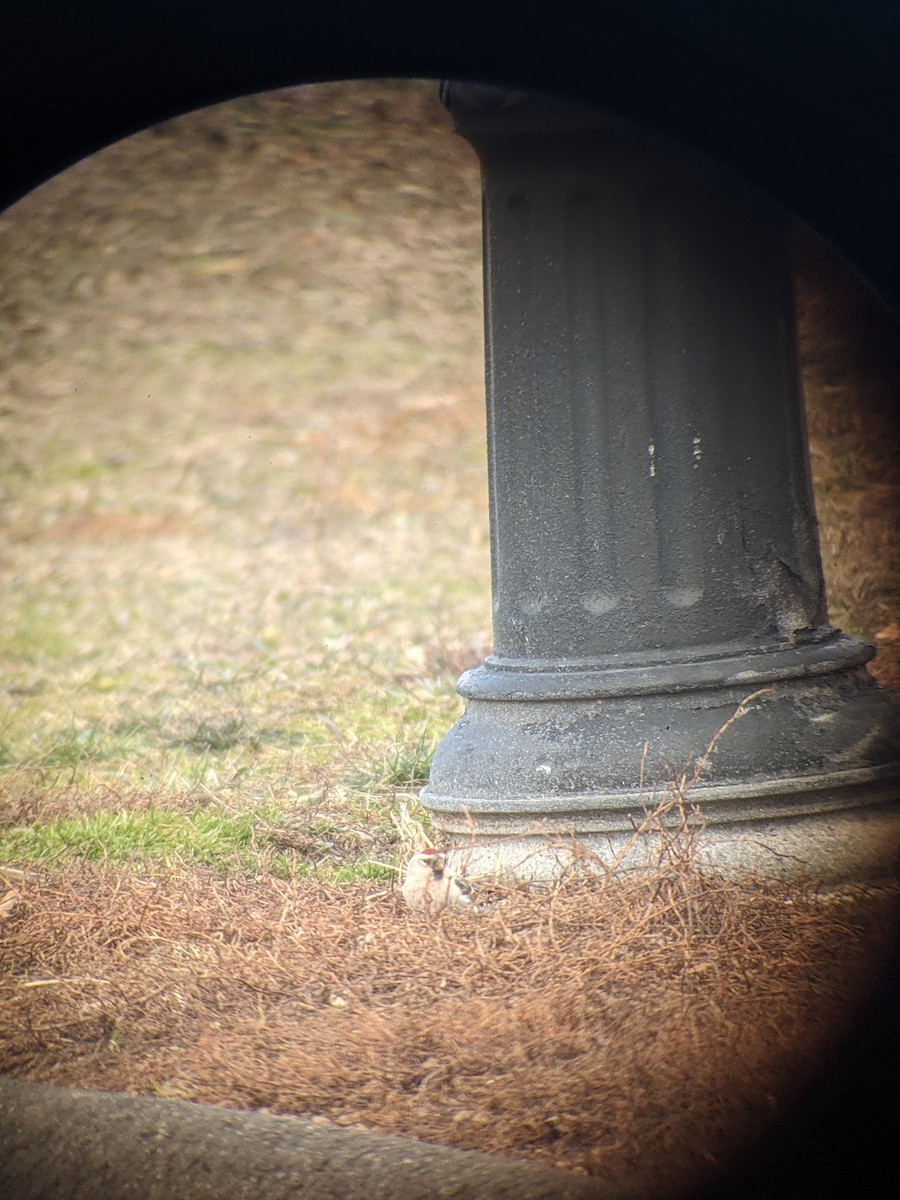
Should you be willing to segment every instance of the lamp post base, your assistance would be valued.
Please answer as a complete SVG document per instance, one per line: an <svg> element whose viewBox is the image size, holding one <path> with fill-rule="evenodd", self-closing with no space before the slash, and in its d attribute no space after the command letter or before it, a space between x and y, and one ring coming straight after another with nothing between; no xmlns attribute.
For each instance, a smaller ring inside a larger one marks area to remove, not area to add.
<svg viewBox="0 0 900 1200"><path fill-rule="evenodd" d="M899 865L900 707L865 671L873 648L830 627L816 531L794 331L790 219L784 211L692 152L604 113L555 99L468 84L448 84L443 93L458 127L479 154L483 178L487 409L494 655L459 680L467 711L437 747L423 801L440 833L474 843L470 865L546 878L588 849L598 870L651 859L660 840L646 816L662 803L670 836L683 811L702 857L719 865L837 880L883 873Z"/></svg>
<svg viewBox="0 0 900 1200"><path fill-rule="evenodd" d="M467 711L439 744L422 798L437 829L463 849L457 853L469 873L501 873L529 879L552 879L577 864L595 870L652 865L665 839L689 832L702 863L724 869L830 881L879 877L900 871L900 741L897 702L875 684L862 664L872 650L854 638L839 634L798 652L790 675L787 651L736 660L730 677L724 660L684 663L659 666L590 672L542 673L527 674L487 663L462 677L459 690L468 697ZM661 670L670 676L666 691L641 691ZM703 676L719 672L718 684Z"/></svg>
<svg viewBox="0 0 900 1200"><path fill-rule="evenodd" d="M810 882L830 887L846 884L895 883L900 873L900 807L887 803L862 810L830 812L776 820L736 821L719 826L689 829L693 863L699 868L723 875ZM653 822L645 832L594 833L552 837L545 834L490 834L480 830L470 844L459 844L447 857L454 870L474 880L486 877L546 884L576 872L606 873L657 869L666 859L665 847L679 834L678 826L666 832Z"/></svg>

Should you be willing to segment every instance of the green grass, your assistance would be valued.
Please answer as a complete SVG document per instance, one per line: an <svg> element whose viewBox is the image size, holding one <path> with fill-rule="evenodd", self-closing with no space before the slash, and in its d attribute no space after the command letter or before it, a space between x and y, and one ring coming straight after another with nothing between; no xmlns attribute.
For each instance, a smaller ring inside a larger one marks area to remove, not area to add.
<svg viewBox="0 0 900 1200"><path fill-rule="evenodd" d="M317 842L317 851L300 854L275 836L284 812L269 805L251 805L229 812L216 805L185 812L161 810L139 811L125 809L91 812L5 830L0 833L0 863L35 866L65 862L100 862L115 866L131 865L146 869L171 869L200 864L219 871L255 875L260 869L278 876L313 874L339 883L392 877L391 861L385 862L385 846L396 840L385 808L361 810L349 804L341 817L355 817L357 829L365 833L356 853L329 853L352 825L315 819L304 828ZM365 854L366 845L376 845L377 852ZM380 833L379 843L367 840Z"/></svg>
<svg viewBox="0 0 900 1200"><path fill-rule="evenodd" d="M55 740L46 750L35 755L34 764L47 768L62 768L73 767L86 762L97 762L107 756L110 751L105 742L103 731L91 726L76 726L74 722L68 730L56 735Z"/></svg>
<svg viewBox="0 0 900 1200"><path fill-rule="evenodd" d="M231 714L223 714L210 717L202 717L198 719L191 730L182 735L167 738L168 745L183 746L198 753L211 752L221 752L244 746L252 750L259 748L260 741L258 736L244 717Z"/></svg>
<svg viewBox="0 0 900 1200"><path fill-rule="evenodd" d="M363 760L349 765L345 774L346 783L352 789L365 793L372 793L416 790L424 786L428 780L431 761L435 746L423 733L415 743L391 743L378 747L367 747Z"/></svg>
<svg viewBox="0 0 900 1200"><path fill-rule="evenodd" d="M128 865L152 868L201 865L224 871L256 872L263 864L266 870L281 875L314 871L340 881L384 878L392 875L388 865L363 859L333 863L325 857L320 863L275 848L270 836L271 823L279 821L280 809L254 806L230 813L216 806L185 813L161 810L141 812L125 810L71 816L0 832L0 862L38 866L43 863L78 860L99 861L116 866Z"/></svg>
<svg viewBox="0 0 900 1200"><path fill-rule="evenodd" d="M38 601L34 605L21 614L7 608L4 633L0 633L0 660L9 662L12 666L39 667L51 663L55 664L72 653L72 640L60 627L60 617L52 605Z"/></svg>
<svg viewBox="0 0 900 1200"><path fill-rule="evenodd" d="M413 679L401 685L367 674L360 664L336 663L333 669L285 680L275 669L221 683L211 670L203 687L165 672L148 695L126 676L103 676L103 687L97 687L92 676L76 689L56 679L46 689L24 690L0 717L0 766L22 771L66 771L73 782L117 781L123 786L137 786L148 776L194 776L206 763L215 765L220 775L249 770L278 773L302 760L305 773L332 768L339 779L363 791L416 787L425 782L434 744L461 710L450 679ZM2 781L0 777L0 820L2 816Z"/></svg>
<svg viewBox="0 0 900 1200"><path fill-rule="evenodd" d="M273 815L270 810L249 808L235 814L202 810L189 813L166 811L102 811L86 815L76 815L41 824L6 831L0 835L0 858L9 861L38 863L61 858L79 858L105 861L115 865L130 863L158 864L195 863L211 866L246 865L258 851L256 832L261 823Z"/></svg>

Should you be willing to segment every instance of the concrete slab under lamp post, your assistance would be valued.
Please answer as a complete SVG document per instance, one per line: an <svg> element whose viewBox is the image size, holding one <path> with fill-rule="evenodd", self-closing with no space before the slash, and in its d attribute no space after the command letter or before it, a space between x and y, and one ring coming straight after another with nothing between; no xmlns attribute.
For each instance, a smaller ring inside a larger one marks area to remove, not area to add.
<svg viewBox="0 0 900 1200"><path fill-rule="evenodd" d="M688 795L700 814L703 854L717 864L836 879L890 873L900 858L900 707L865 671L873 649L829 625L810 482L795 343L789 215L694 152L616 118L562 100L470 84L444 84L441 91L461 133L476 148L483 174L488 428L494 654L458 682L467 710L438 746L423 799L441 833L465 850L470 872L503 866L524 875L552 876L570 861L572 837L608 863L615 860L672 778L696 761L743 702L755 695L719 739ZM650 850L650 837L633 845L629 863Z"/></svg>

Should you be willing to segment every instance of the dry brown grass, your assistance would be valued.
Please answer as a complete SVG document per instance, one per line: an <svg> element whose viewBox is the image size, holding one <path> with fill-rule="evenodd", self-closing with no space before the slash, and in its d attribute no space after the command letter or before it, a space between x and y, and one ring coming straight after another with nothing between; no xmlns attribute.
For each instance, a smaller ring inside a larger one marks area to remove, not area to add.
<svg viewBox="0 0 900 1200"><path fill-rule="evenodd" d="M547 893L499 888L487 913L426 919L405 910L395 892L360 886L336 888L305 880L222 878L203 871L156 877L92 867L71 867L15 883L20 902L3 924L0 1068L23 1079L171 1096L282 1113L313 1115L453 1145L521 1156L659 1191L725 1164L764 1127L785 1114L868 990L878 954L888 942L894 905L888 892L829 897L750 880L742 885L681 868L647 877L570 881Z"/></svg>
<svg viewBox="0 0 900 1200"><path fill-rule="evenodd" d="M881 684L900 695L900 457L900 328L897 319L827 247L800 231L798 236L797 279L799 342L810 442L810 457L819 521L821 550L833 623L874 641L879 653L869 669Z"/></svg>

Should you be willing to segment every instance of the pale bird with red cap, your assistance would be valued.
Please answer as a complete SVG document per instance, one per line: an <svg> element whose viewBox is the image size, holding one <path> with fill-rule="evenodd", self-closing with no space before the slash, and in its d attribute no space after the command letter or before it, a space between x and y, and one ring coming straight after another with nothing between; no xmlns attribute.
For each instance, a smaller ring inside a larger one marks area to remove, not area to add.
<svg viewBox="0 0 900 1200"><path fill-rule="evenodd" d="M413 855L407 866L401 893L408 906L415 911L433 915L448 908L466 908L472 905L470 890L466 882L449 871L443 854L433 849L426 849Z"/></svg>

